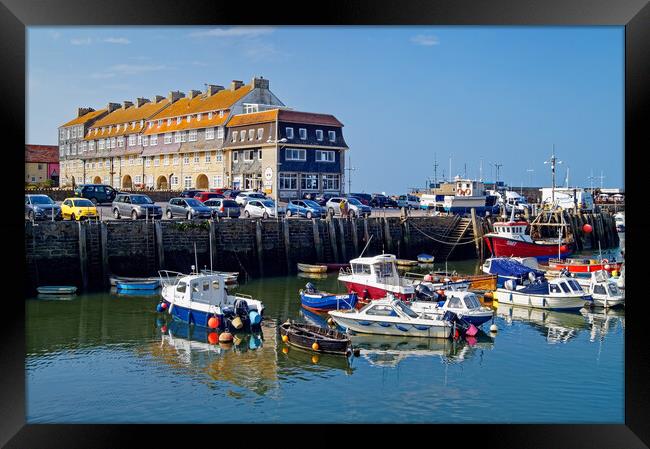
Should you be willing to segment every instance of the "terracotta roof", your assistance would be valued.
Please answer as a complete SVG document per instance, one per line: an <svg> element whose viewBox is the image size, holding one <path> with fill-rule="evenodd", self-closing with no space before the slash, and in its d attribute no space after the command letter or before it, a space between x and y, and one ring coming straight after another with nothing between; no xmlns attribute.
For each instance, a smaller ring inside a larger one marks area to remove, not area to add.
<svg viewBox="0 0 650 449"><path fill-rule="evenodd" d="M60 126L63 127L83 124L106 112L106 109L101 109L99 110L90 112L86 114L76 118Z"/></svg>
<svg viewBox="0 0 650 449"><path fill-rule="evenodd" d="M221 118L218 114L213 114L212 119L208 119L208 114L203 113L200 121L193 116L190 122L187 122L186 117L182 117L181 123L177 123L177 119L173 117L171 125L167 124L168 119L155 119L149 120L154 122L153 127L150 128L145 122L145 128L144 135L148 135L164 133L192 129L198 129L223 125L229 116L229 112L227 109ZM162 124L158 127L157 120L162 120Z"/></svg>
<svg viewBox="0 0 650 449"><path fill-rule="evenodd" d="M100 127L104 127L110 125L114 125L132 122L150 118L153 115L157 113L163 108L169 104L169 99L164 99L157 103L149 102L137 107L134 105L125 109L122 107L115 110L93 124L93 128Z"/></svg>
<svg viewBox="0 0 650 449"><path fill-rule="evenodd" d="M59 150L58 146L48 145L25 145L25 162L38 163L59 163Z"/></svg>
<svg viewBox="0 0 650 449"><path fill-rule="evenodd" d="M178 100L169 107L156 114L152 119L159 119L182 116L204 112L224 110L229 108L252 90L252 84L247 84L235 90L226 89L222 90L208 97L205 92L193 98L185 97Z"/></svg>
<svg viewBox="0 0 650 449"><path fill-rule="evenodd" d="M263 123L277 120L283 122L287 122L308 124L332 126L340 127L344 126L341 122L336 119L333 115L307 112L303 112L284 109L274 109L255 113L239 114L232 117L227 126L229 127L250 125L251 124Z"/></svg>

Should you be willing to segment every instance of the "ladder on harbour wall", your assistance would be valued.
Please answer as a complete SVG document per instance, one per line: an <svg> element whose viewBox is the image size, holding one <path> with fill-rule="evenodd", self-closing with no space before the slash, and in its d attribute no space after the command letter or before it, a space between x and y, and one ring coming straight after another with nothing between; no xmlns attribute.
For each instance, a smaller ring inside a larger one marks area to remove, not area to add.
<svg viewBox="0 0 650 449"><path fill-rule="evenodd" d="M448 260L454 250L461 241L467 234L472 225L472 222L470 218L462 218L458 216L457 220L454 221L455 225L447 235L445 239L449 244L442 245L438 260Z"/></svg>

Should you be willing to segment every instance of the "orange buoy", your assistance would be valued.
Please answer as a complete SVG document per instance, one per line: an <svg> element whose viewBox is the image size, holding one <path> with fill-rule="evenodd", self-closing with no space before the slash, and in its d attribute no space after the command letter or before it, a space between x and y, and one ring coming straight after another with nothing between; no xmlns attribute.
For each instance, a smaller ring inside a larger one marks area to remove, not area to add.
<svg viewBox="0 0 650 449"><path fill-rule="evenodd" d="M224 332L219 335L219 342L232 342L233 340L233 335L229 332Z"/></svg>
<svg viewBox="0 0 650 449"><path fill-rule="evenodd" d="M288 354L289 350L290 349L286 346L282 348L282 352L285 354Z"/></svg>
<svg viewBox="0 0 650 449"><path fill-rule="evenodd" d="M217 317L213 316L208 321L208 327L212 329L216 329L219 325L219 320Z"/></svg>
<svg viewBox="0 0 650 449"><path fill-rule="evenodd" d="M216 332L212 332L208 334L208 342L213 345L216 345L218 341L218 335Z"/></svg>
<svg viewBox="0 0 650 449"><path fill-rule="evenodd" d="M311 359L311 360L313 364L317 364L319 361L319 355L313 355Z"/></svg>
<svg viewBox="0 0 650 449"><path fill-rule="evenodd" d="M312 349L315 351L318 351L319 350L319 346L317 342L314 342L312 345Z"/></svg>
<svg viewBox="0 0 650 449"><path fill-rule="evenodd" d="M589 224L584 224L582 228L583 232L587 233L588 234L592 232L592 226Z"/></svg>
<svg viewBox="0 0 650 449"><path fill-rule="evenodd" d="M282 337L282 341L286 343L288 341L288 337L287 335L283 335Z"/></svg>

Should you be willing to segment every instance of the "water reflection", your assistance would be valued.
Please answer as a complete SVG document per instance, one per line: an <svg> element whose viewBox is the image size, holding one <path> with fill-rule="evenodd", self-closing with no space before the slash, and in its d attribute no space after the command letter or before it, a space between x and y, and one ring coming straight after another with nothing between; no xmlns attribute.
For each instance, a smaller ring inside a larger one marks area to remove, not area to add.
<svg viewBox="0 0 650 449"><path fill-rule="evenodd" d="M266 325L262 326L260 334L236 334L232 343L219 342L217 334L211 330L197 326L192 326L176 320L162 323L160 341L151 343L148 349L152 356L171 368L179 374L187 374L223 382L246 389L260 395L264 395L271 390L278 388L276 345L276 337L275 328L270 328Z"/></svg>
<svg viewBox="0 0 650 449"><path fill-rule="evenodd" d="M597 338L602 341L608 333L613 331L620 327L623 331L625 328L625 309L595 309L581 309L581 314L585 317L590 328L590 341L594 342Z"/></svg>

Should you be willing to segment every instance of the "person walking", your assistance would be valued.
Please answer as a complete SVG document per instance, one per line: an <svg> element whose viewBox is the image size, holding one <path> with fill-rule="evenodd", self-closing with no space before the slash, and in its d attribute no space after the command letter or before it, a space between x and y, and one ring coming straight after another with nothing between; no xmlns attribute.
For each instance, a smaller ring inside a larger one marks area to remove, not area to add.
<svg viewBox="0 0 650 449"><path fill-rule="evenodd" d="M348 210L348 205L346 200L344 199L342 199L339 206L340 207L341 217L345 218L346 216L347 218Z"/></svg>

